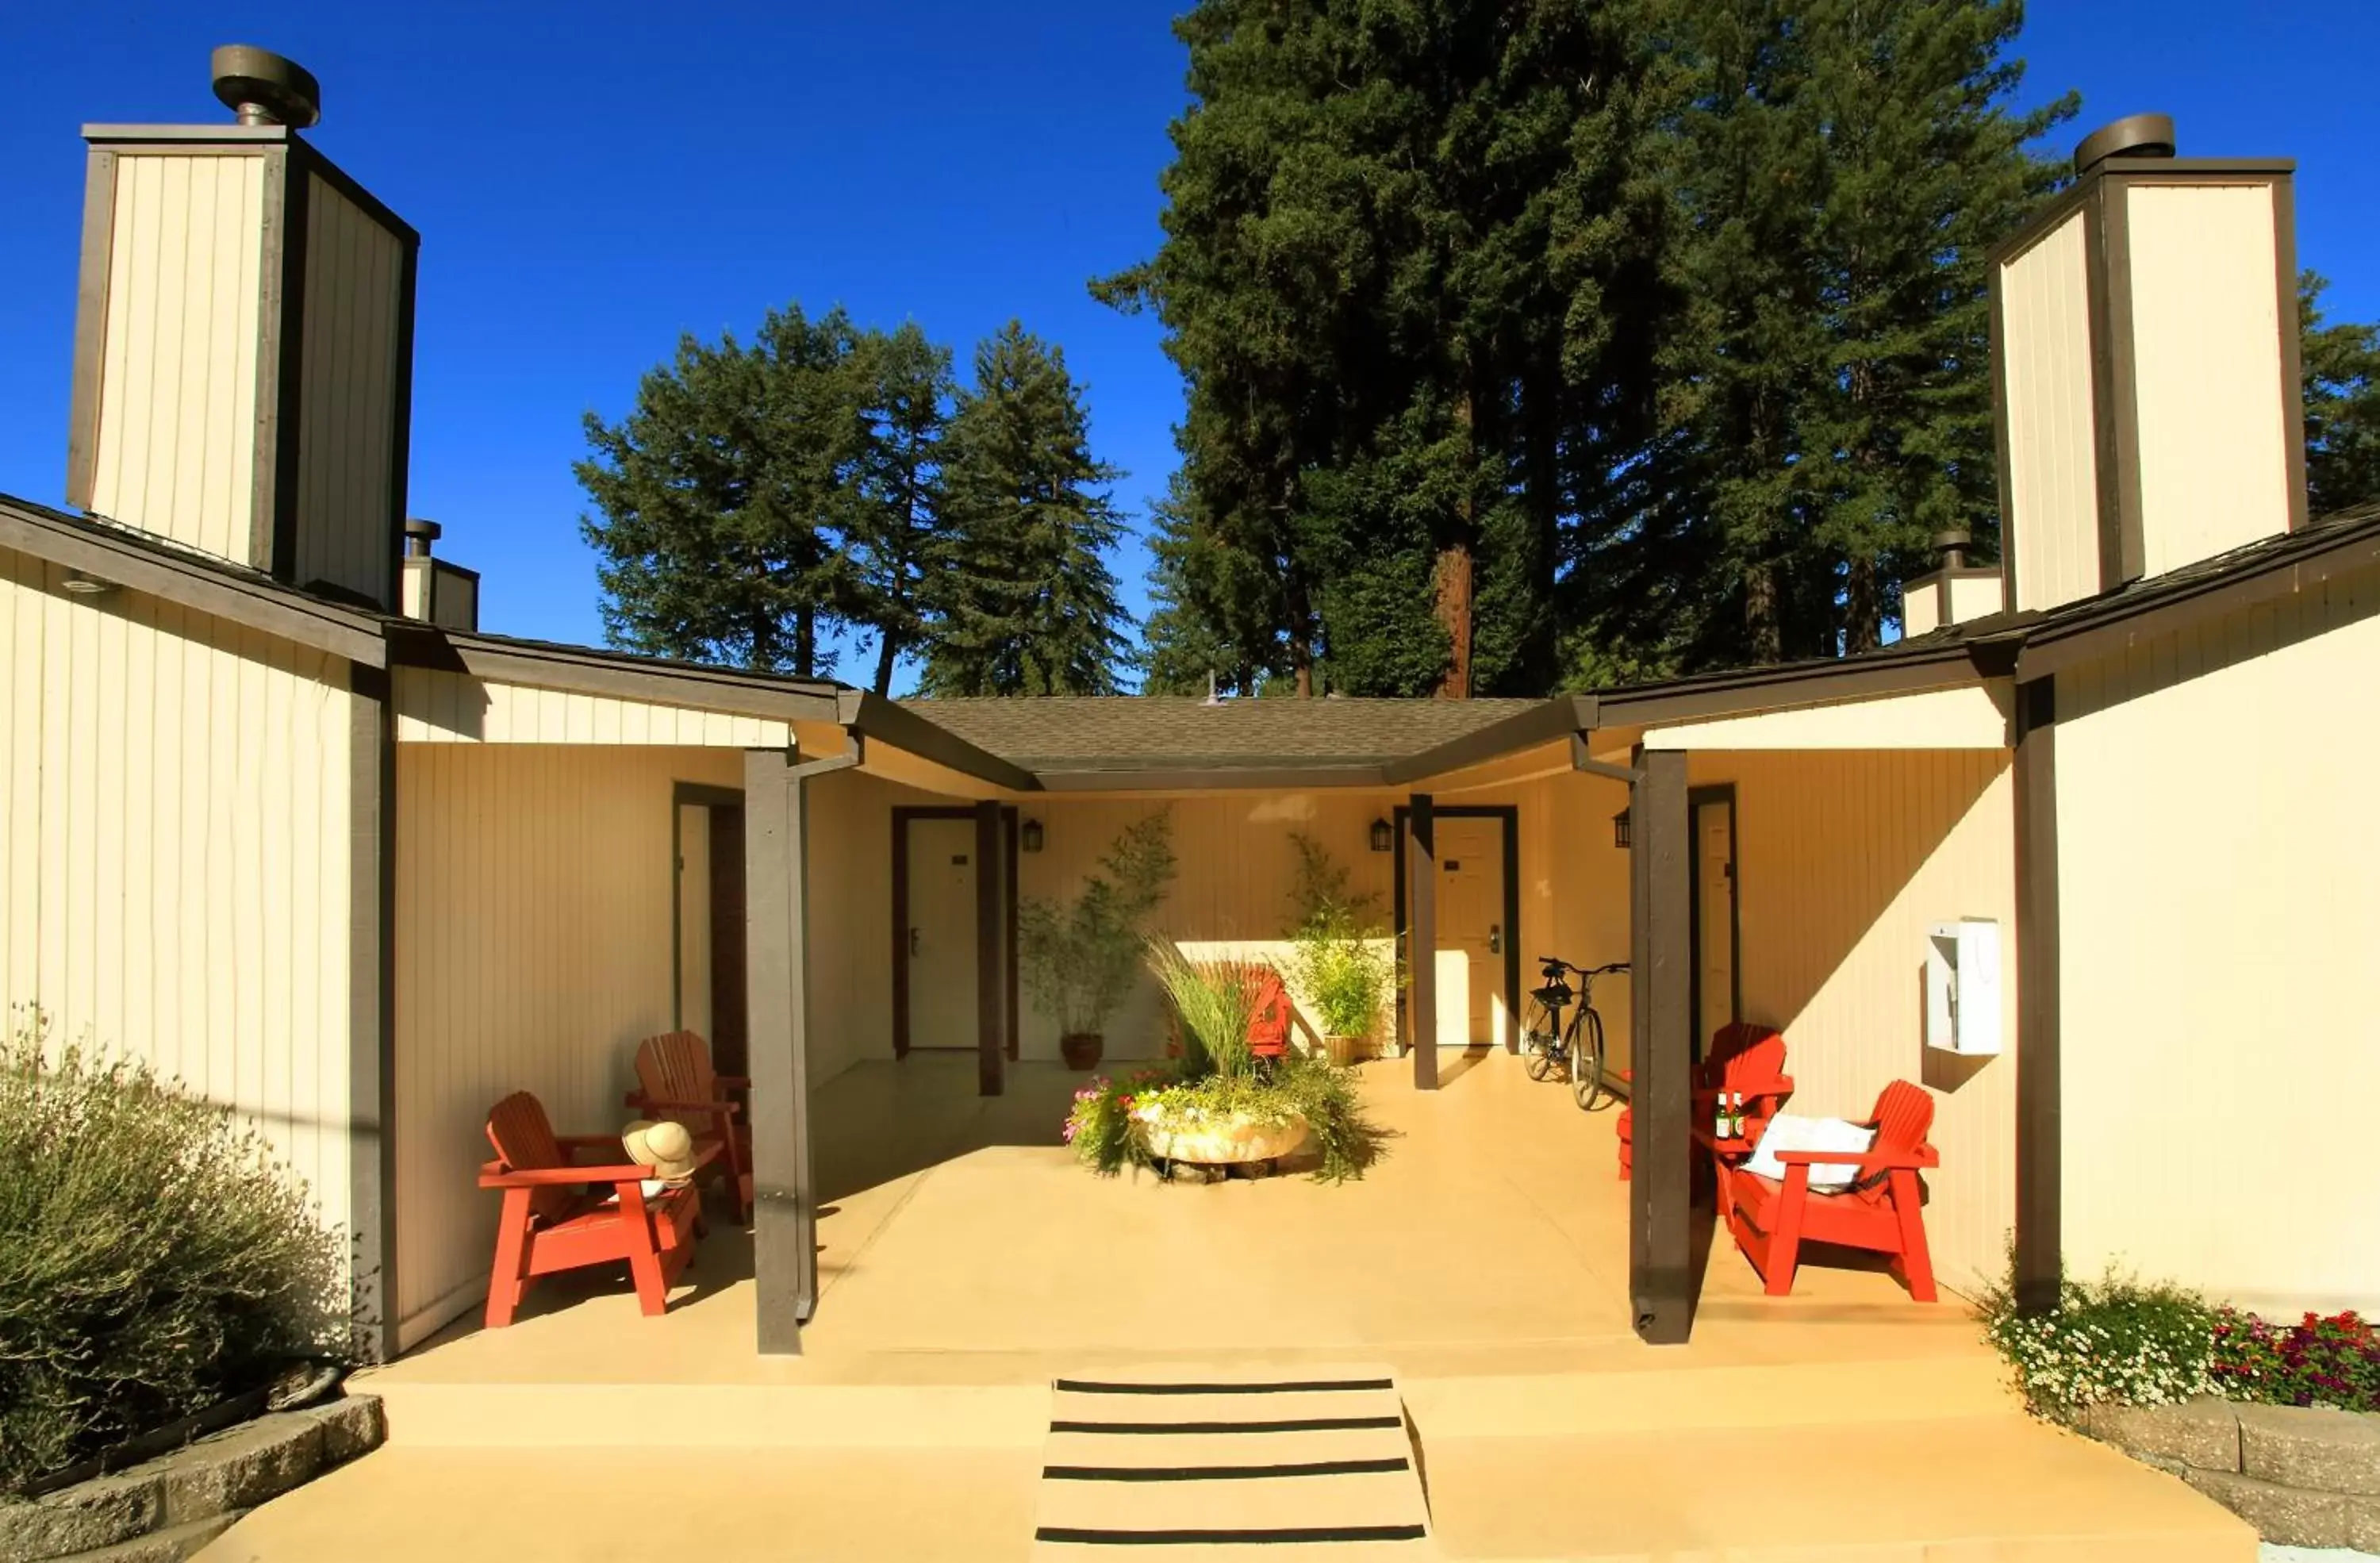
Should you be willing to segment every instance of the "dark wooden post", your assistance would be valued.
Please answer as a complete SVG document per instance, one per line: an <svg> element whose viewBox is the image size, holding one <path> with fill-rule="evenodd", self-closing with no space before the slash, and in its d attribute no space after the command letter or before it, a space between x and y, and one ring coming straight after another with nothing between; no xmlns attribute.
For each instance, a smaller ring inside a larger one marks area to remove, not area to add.
<svg viewBox="0 0 2380 1563"><path fill-rule="evenodd" d="M2017 964L2020 987L2017 1038L2014 1294L2021 1308L2046 1311L2058 1302L2062 1267L2062 1117L2060 1074L2060 941L2056 784L2054 680L2044 677L2018 687L2013 786Z"/></svg>
<svg viewBox="0 0 2380 1563"><path fill-rule="evenodd" d="M1434 840L1434 799L1429 794L1414 794L1406 814L1409 921L1408 935L1410 1032L1413 1045L1413 1084L1417 1090L1436 1090L1439 1084L1435 898L1437 870Z"/></svg>
<svg viewBox="0 0 2380 1563"><path fill-rule="evenodd" d="M759 1351L788 1355L800 1351L800 1324L810 1316L817 1298L816 1222L807 1072L806 802L804 784L788 753L756 749L746 756L746 832L748 1041L756 1201L754 1237Z"/></svg>
<svg viewBox="0 0 2380 1563"><path fill-rule="evenodd" d="M1690 1334L1693 1304L1690 1246L1692 1152L1690 1073L1692 1060L1689 818L1684 753L1637 749L1631 813L1633 1146L1631 1205L1630 1293L1636 1331L1650 1344L1683 1343Z"/></svg>
<svg viewBox="0 0 2380 1563"><path fill-rule="evenodd" d="M996 1097L1003 1094L1006 1019L1005 940L1006 899L1002 810L996 799L978 803L975 817L976 827L978 1020L978 1090L981 1097Z"/></svg>

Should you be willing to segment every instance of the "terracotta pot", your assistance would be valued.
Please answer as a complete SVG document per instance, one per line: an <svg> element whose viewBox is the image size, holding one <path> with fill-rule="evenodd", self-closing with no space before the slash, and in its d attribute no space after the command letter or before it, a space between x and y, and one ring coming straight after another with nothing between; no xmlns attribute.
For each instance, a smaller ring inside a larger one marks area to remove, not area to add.
<svg viewBox="0 0 2380 1563"><path fill-rule="evenodd" d="M1285 1123L1258 1123L1241 1114L1230 1119L1176 1122L1166 1117L1135 1121L1135 1129L1148 1154L1160 1159L1210 1165L1266 1161L1290 1155L1305 1140L1309 1127L1302 1118L1293 1117Z"/></svg>
<svg viewBox="0 0 2380 1563"><path fill-rule="evenodd" d="M1097 1067L1103 1055L1103 1037L1100 1033L1067 1033L1059 1039L1062 1057L1068 1067L1078 1072L1087 1072Z"/></svg>

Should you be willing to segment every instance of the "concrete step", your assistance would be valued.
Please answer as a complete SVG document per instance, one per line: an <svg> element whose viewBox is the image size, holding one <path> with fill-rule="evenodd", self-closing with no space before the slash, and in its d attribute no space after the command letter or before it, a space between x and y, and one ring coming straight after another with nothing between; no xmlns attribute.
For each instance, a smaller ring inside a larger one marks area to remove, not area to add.
<svg viewBox="0 0 2380 1563"><path fill-rule="evenodd" d="M933 1364L913 1361L808 1370L798 1363L754 1368L773 1382L659 1382L625 1373L615 1382L473 1382L414 1376L401 1368L358 1379L358 1387L382 1397L392 1443L409 1448L651 1448L662 1426L669 1447L895 1448L905 1447L1038 1448L1046 1431L1050 1377L1113 1365L1095 1362L988 1363L943 1358L941 1380L922 1376ZM1842 1362L1727 1362L1651 1352L1631 1343L1601 1363L1573 1354L1540 1363L1529 1354L1386 1357L1422 1437L1580 1436L1821 1422L1855 1425L2005 1412L2015 1405L1998 1363L1985 1356ZM1294 1374L1308 1359L1277 1351L1195 1365ZM1161 1365L1164 1353L1143 1353L1135 1366Z"/></svg>

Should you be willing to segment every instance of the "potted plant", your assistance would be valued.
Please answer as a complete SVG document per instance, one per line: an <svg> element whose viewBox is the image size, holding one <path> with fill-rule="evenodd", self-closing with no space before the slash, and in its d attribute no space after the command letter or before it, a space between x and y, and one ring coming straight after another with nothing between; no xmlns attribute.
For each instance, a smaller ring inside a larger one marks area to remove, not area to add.
<svg viewBox="0 0 2380 1563"><path fill-rule="evenodd" d="M1104 1054L1103 1026L1136 978L1145 922L1166 896L1175 871L1170 813L1160 810L1123 830L1069 903L1048 897L1024 898L1018 907L1020 975L1038 1006L1059 1023L1061 1054L1070 1068L1094 1069Z"/></svg>
<svg viewBox="0 0 2380 1563"><path fill-rule="evenodd" d="M1377 927L1377 896L1349 891L1349 872L1309 835L1296 831L1291 838L1299 858L1293 896L1291 977L1312 1011L1332 1063L1344 1067L1362 1056L1397 978L1386 934Z"/></svg>

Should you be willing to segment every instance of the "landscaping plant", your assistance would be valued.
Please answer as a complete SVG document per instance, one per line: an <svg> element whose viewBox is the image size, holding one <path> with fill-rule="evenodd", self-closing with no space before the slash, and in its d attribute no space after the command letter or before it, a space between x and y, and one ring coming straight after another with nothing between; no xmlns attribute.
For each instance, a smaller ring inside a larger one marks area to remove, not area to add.
<svg viewBox="0 0 2380 1563"><path fill-rule="evenodd" d="M1042 897L1024 898L1018 908L1019 961L1023 983L1038 1007L1057 1020L1062 1035L1096 1034L1129 991L1137 974L1145 923L1168 894L1176 869L1170 813L1161 809L1127 827L1101 857L1099 871L1087 876L1071 903Z"/></svg>
<svg viewBox="0 0 2380 1563"><path fill-rule="evenodd" d="M1209 1072L1234 1079L1254 1067L1247 1036L1267 969L1246 962L1193 963L1171 939L1153 936L1146 941L1148 965L1172 1007L1179 1023L1187 1074L1196 1077Z"/></svg>
<svg viewBox="0 0 2380 1563"><path fill-rule="evenodd" d="M2380 1413L2380 1329L2352 1310L2326 1316L2308 1311L2294 1326L2268 1322L2256 1315L2226 1307L2218 1310L2213 1322L2212 1371L2218 1392L2231 1399L2283 1405L2321 1406L2368 1413Z"/></svg>
<svg viewBox="0 0 2380 1563"><path fill-rule="evenodd" d="M340 1238L325 1227L303 1186L227 1109L201 1101L136 1064L76 1047L50 1048L38 1015L0 1040L0 1491L13 1488L265 1384L291 1359L346 1356L348 1343Z"/></svg>
<svg viewBox="0 0 2380 1563"><path fill-rule="evenodd" d="M2100 1403L2161 1405L2218 1392L2211 1361L2216 1311L2196 1293L2176 1286L2144 1284L2112 1271L2097 1282L2063 1281L2057 1308L2034 1315L2018 1311L2011 1288L2005 1285L1984 1300L1986 1337L2013 1367L2028 1404L2043 1414L2068 1421L2083 1407Z"/></svg>
<svg viewBox="0 0 2380 1563"><path fill-rule="evenodd" d="M1291 976L1315 1012L1326 1036L1369 1037L1395 981L1396 970L1378 922L1376 895L1351 891L1348 870L1306 832L1298 831L1291 839L1299 859L1292 898L1293 910Z"/></svg>

